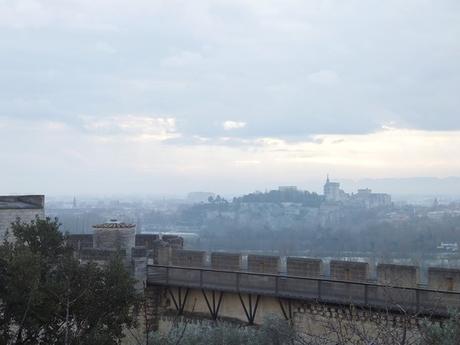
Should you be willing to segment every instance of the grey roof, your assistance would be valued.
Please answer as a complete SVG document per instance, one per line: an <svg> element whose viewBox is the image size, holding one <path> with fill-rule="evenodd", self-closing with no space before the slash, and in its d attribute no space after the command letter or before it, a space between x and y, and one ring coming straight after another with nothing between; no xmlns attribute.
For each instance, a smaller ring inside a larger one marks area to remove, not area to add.
<svg viewBox="0 0 460 345"><path fill-rule="evenodd" d="M44 209L44 195L15 195L13 196L0 196L0 209Z"/></svg>

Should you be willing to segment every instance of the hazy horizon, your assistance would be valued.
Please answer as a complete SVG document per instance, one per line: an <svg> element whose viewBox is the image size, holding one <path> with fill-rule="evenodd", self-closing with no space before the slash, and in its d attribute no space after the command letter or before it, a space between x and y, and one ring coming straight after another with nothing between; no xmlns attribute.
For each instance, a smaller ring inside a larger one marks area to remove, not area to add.
<svg viewBox="0 0 460 345"><path fill-rule="evenodd" d="M43 190L1 191L0 195L5 194L17 195L24 194L44 194L50 199L65 200L72 201L74 197L86 199L118 199L123 200L146 199L157 200L164 199L168 200L181 199L186 199L189 193L198 192L213 193L230 199L254 192L264 192L276 189L281 186L294 186L301 190L323 194L324 178L296 183L275 183L264 185L248 181L245 189L237 185L233 188L203 189L181 189L173 189L169 187L164 190L151 191L141 190L125 191L121 190L111 190L99 192L93 192L86 190L80 190L72 192L48 192ZM445 178L426 177L373 179L365 178L355 180L351 179L331 178L331 181L340 183L343 190L347 193L356 193L359 188L370 188L373 192L390 194L395 201L408 201L421 200L425 198L446 198L450 200L460 200L460 177L453 176Z"/></svg>
<svg viewBox="0 0 460 345"><path fill-rule="evenodd" d="M460 82L460 20L460 3L454 0L438 1L295 1L162 1L78 0L70 2L37 0L0 2L0 146L0 193L93 194L183 194L193 190L240 194L288 184L319 192L327 173L347 186L347 181L399 179L427 176L442 178L460 175L460 131L458 86ZM460 194L455 178L451 183L427 181L418 188L434 192ZM385 183L376 183L369 187L394 194ZM395 187L417 192L417 188L396 181Z"/></svg>

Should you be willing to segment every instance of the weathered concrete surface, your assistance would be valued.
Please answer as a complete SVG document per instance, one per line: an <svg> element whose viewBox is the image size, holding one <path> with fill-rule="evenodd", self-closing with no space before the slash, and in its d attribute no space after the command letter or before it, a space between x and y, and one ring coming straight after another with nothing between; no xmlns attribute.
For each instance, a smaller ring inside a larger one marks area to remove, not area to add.
<svg viewBox="0 0 460 345"><path fill-rule="evenodd" d="M280 267L280 258L276 256L262 255L248 255L248 271L251 272L265 273L274 274L278 274Z"/></svg>
<svg viewBox="0 0 460 345"><path fill-rule="evenodd" d="M230 253L222 252L212 252L211 255L211 267L215 269L232 270L238 271L241 270L242 263L242 259L241 254Z"/></svg>
<svg viewBox="0 0 460 345"><path fill-rule="evenodd" d="M428 282L429 288L436 290L455 291L460 291L460 269L446 268L442 268L430 267L428 270Z"/></svg>
<svg viewBox="0 0 460 345"><path fill-rule="evenodd" d="M419 268L415 266L402 265L388 264L378 264L377 267L377 276L379 284L391 286L410 287L417 287L419 283Z"/></svg>
<svg viewBox="0 0 460 345"><path fill-rule="evenodd" d="M330 263L330 273L331 279L353 281L367 281L369 278L369 267L368 263L347 261L331 260Z"/></svg>
<svg viewBox="0 0 460 345"><path fill-rule="evenodd" d="M295 276L316 277L320 277L323 272L322 260L318 259L307 258L295 257L286 257L287 274L290 275Z"/></svg>
<svg viewBox="0 0 460 345"><path fill-rule="evenodd" d="M6 233L9 232L9 239L13 238L11 231L11 224L20 218L21 222L30 223L33 219L34 221L37 216L43 219L45 216L44 209L0 209L0 240L3 240Z"/></svg>
<svg viewBox="0 0 460 345"><path fill-rule="evenodd" d="M103 249L121 249L126 251L126 254L129 259L131 258L131 250L135 247L136 231L136 226L129 224L106 223L108 224L95 225L94 227L93 244L94 248ZM112 225L115 227L108 227Z"/></svg>
<svg viewBox="0 0 460 345"><path fill-rule="evenodd" d="M414 339L419 336L417 326L421 319L409 316L394 315L386 312L381 313L374 311L356 309L350 306L337 307L317 304L313 302L280 300L274 297L262 296L258 300L257 309L254 316L254 323L259 325L263 323L267 316L275 315L281 318L285 317L291 320L295 329L307 339L313 339L317 337L328 337L332 345L339 337L330 330L334 330L351 333L356 332L355 340L363 332L374 333L381 332L384 326L394 334L406 332L406 336ZM173 301L172 294L177 301L185 296L187 290L181 289L180 298L178 288L172 288L170 292L161 294L161 312L158 318L159 331L166 335L172 327L186 323L212 324L212 314L201 290L192 288L187 295L182 314L179 314ZM217 319L219 323L224 322L243 325L248 323L247 313L254 312L257 299L256 295L251 296L251 309L249 305L249 296L245 294L230 293L226 292L223 295ZM212 309L211 291L206 291ZM220 297L219 293L215 292L216 301ZM243 300L246 310L244 309L241 299Z"/></svg>
<svg viewBox="0 0 460 345"><path fill-rule="evenodd" d="M202 251L188 250L174 249L176 250L172 250L172 256L171 261L173 266L192 267L204 267L205 265L206 252Z"/></svg>

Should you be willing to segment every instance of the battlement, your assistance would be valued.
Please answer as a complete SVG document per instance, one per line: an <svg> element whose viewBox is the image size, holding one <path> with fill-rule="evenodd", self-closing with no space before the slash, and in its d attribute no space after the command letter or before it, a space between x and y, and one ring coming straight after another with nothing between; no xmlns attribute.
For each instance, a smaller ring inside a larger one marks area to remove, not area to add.
<svg viewBox="0 0 460 345"><path fill-rule="evenodd" d="M191 267L205 267L205 256L206 252L202 251L188 250L173 250L171 259L172 265L176 266Z"/></svg>
<svg viewBox="0 0 460 345"><path fill-rule="evenodd" d="M287 274L293 276L316 277L320 277L323 273L323 264L322 260L318 259L305 258L301 257L286 257Z"/></svg>
<svg viewBox="0 0 460 345"><path fill-rule="evenodd" d="M277 274L280 269L280 257L275 256L263 255L248 255L247 261L248 263L248 271L252 272L265 273Z"/></svg>
<svg viewBox="0 0 460 345"><path fill-rule="evenodd" d="M428 284L429 288L437 290L456 291L460 291L460 269L433 267L428 268Z"/></svg>
<svg viewBox="0 0 460 345"><path fill-rule="evenodd" d="M417 287L420 282L420 278L419 267L413 266L404 265L388 264L378 264L377 267L377 272L378 282L383 285L393 286L410 287Z"/></svg>
<svg viewBox="0 0 460 345"><path fill-rule="evenodd" d="M369 278L369 267L368 263L360 262L347 261L331 260L329 265L330 267L330 275L332 279L340 280L353 281L367 281Z"/></svg>
<svg viewBox="0 0 460 345"><path fill-rule="evenodd" d="M211 267L215 269L236 270L240 270L242 266L242 256L239 254L223 252L214 252L210 254L211 258Z"/></svg>
<svg viewBox="0 0 460 345"><path fill-rule="evenodd" d="M170 255L165 257L161 264L186 267L207 268L219 270L260 273L267 274L284 275L296 277L325 278L333 280L368 283L376 283L384 286L406 288L417 288L422 286L420 279L420 268L416 266L381 263L374 267L365 262L331 260L327 265L321 259L301 257L286 257L285 260L279 256L249 254L246 261L244 255L237 253L217 252L207 253L203 251L186 250L174 249ZM433 290L460 291L460 269L430 267L428 271L428 288ZM376 272L376 279L371 279L370 274L371 269ZM324 272L331 272L327 276Z"/></svg>

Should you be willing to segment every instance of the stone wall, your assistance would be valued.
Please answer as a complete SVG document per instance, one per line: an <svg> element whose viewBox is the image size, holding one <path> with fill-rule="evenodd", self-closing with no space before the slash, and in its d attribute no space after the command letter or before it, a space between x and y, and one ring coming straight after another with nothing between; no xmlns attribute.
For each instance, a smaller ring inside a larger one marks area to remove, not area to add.
<svg viewBox="0 0 460 345"><path fill-rule="evenodd" d="M235 270L237 271L241 270L242 260L241 255L239 254L220 252L212 252L211 255L211 267L215 269L231 270Z"/></svg>
<svg viewBox="0 0 460 345"><path fill-rule="evenodd" d="M318 259L307 258L295 257L286 257L287 273L289 275L296 276L315 277L319 277L323 274L322 265L322 260Z"/></svg>
<svg viewBox="0 0 460 345"><path fill-rule="evenodd" d="M261 325L268 315L276 315L281 318L288 318L296 331L304 337L305 343L317 343L318 339L325 344L333 344L341 342L337 337L344 334L351 336L356 343L365 343L359 340L369 339L373 333L391 332L391 336L396 338L414 341L418 336L418 324L426 321L421 318L417 319L416 315L409 315L405 316L397 313L393 314L386 311L379 312L371 309L358 309L353 307L324 305L312 301L308 302L295 300L281 300L276 297L262 296L258 298L253 294L250 300L249 295L225 292L220 303L217 317L219 324L228 323L241 327L248 324L247 311L256 309L254 317L254 324ZM203 293L207 294L208 300L212 300L212 292L198 289L190 289L185 300L182 315L179 315L171 296L172 294L177 302L180 298L178 288L172 288L169 293L158 294L161 298L157 303L161 311L158 315L158 330L163 334L170 332L172 327L179 325L191 324L214 325L210 308L205 299ZM210 307L217 306L221 296L219 292L215 292L216 304L210 303ZM182 288L181 295L183 301L185 292Z"/></svg>
<svg viewBox="0 0 460 345"><path fill-rule="evenodd" d="M428 284L430 289L438 290L455 291L460 291L460 269L446 268L440 268L430 267L428 270Z"/></svg>
<svg viewBox="0 0 460 345"><path fill-rule="evenodd" d="M280 258L276 256L260 255L248 255L248 271L262 273L277 274L279 273L280 263Z"/></svg>
<svg viewBox="0 0 460 345"><path fill-rule="evenodd" d="M136 231L135 227L117 228L96 228L95 226L94 231L93 240L93 244L94 248L105 249L122 249L126 251L129 260L131 256L131 249L135 247L135 243Z"/></svg>
<svg viewBox="0 0 460 345"><path fill-rule="evenodd" d="M147 273L147 260L148 250L144 247L136 247L132 249L132 272L134 277L136 281L135 286L136 291L142 291L146 285Z"/></svg>
<svg viewBox="0 0 460 345"><path fill-rule="evenodd" d="M163 246L159 247L158 247L153 250L153 260L154 264L163 265L170 265L171 263L171 247Z"/></svg>
<svg viewBox="0 0 460 345"><path fill-rule="evenodd" d="M378 283L383 285L403 287L417 287L419 283L419 268L415 266L400 265L390 264L379 264L377 267L377 273Z"/></svg>
<svg viewBox="0 0 460 345"><path fill-rule="evenodd" d="M205 267L205 262L206 252L202 251L188 250L174 249L172 252L171 262L173 266L194 267Z"/></svg>
<svg viewBox="0 0 460 345"><path fill-rule="evenodd" d="M330 263L330 273L331 279L341 280L356 281L367 281L369 277L369 267L368 263L347 261L331 260Z"/></svg>
<svg viewBox="0 0 460 345"><path fill-rule="evenodd" d="M91 234L70 234L68 238L69 245L76 251L79 251L80 249L87 248L93 248L93 235Z"/></svg>
<svg viewBox="0 0 460 345"><path fill-rule="evenodd" d="M138 246L143 246L149 249L153 249L155 247L155 243L159 240L159 235L155 234L136 234L135 237L135 245Z"/></svg>
<svg viewBox="0 0 460 345"><path fill-rule="evenodd" d="M18 217L22 221L20 222L29 223L37 217L44 218L45 216L44 209L0 209L0 240L2 241L6 232L8 231L10 240L12 238L11 229L11 223L15 222Z"/></svg>

